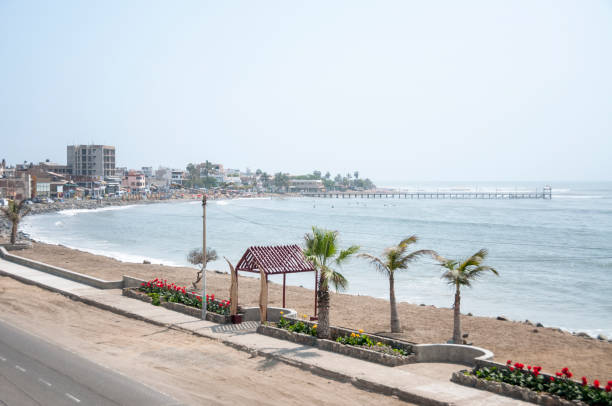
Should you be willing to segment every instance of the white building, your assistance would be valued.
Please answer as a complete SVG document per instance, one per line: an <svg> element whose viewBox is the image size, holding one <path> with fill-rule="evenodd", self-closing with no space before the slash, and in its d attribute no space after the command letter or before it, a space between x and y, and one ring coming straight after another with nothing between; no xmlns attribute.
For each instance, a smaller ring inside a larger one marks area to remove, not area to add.
<svg viewBox="0 0 612 406"><path fill-rule="evenodd" d="M177 184L182 185L185 178L185 172L181 170L172 170L171 173L171 183L173 184Z"/></svg>

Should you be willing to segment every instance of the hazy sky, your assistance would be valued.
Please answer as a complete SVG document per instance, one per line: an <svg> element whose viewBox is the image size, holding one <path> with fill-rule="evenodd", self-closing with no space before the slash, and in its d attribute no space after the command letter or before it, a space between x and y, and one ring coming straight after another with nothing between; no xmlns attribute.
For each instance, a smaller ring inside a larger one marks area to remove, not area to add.
<svg viewBox="0 0 612 406"><path fill-rule="evenodd" d="M165 165L176 167L208 159L232 167L303 173L316 169L345 173L355 170L375 180L612 180L612 1L585 0L465 1L173 1L0 1L0 156L13 163L46 159L66 163L66 144L95 142L117 146L117 166L135 167Z"/></svg>

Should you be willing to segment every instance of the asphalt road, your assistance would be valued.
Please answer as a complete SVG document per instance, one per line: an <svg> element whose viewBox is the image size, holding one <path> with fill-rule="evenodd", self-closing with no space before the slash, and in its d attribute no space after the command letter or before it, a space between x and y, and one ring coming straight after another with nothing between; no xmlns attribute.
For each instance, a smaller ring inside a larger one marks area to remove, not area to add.
<svg viewBox="0 0 612 406"><path fill-rule="evenodd" d="M179 405L177 401L169 397L102 366L98 365L5 323L0 320L0 406L19 406L42 405L46 406L107 405Z"/></svg>

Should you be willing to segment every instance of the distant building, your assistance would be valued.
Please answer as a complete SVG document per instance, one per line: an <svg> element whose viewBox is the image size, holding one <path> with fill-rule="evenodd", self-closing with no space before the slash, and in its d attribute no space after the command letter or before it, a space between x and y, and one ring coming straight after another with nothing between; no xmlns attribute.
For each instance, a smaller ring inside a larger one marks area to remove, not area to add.
<svg viewBox="0 0 612 406"><path fill-rule="evenodd" d="M20 171L15 176L0 178L0 198L7 198L19 200L28 199L32 197L32 179L29 173Z"/></svg>
<svg viewBox="0 0 612 406"><path fill-rule="evenodd" d="M141 172L133 170L130 170L127 175L123 177L122 182L122 187L129 188L131 192L143 192L146 188L146 184L145 175Z"/></svg>
<svg viewBox="0 0 612 406"><path fill-rule="evenodd" d="M324 190L324 186L322 180L315 180L289 179L289 192L318 192Z"/></svg>
<svg viewBox="0 0 612 406"><path fill-rule="evenodd" d="M72 175L72 167L68 165L64 165L51 162L47 161L45 162L40 162L38 166L42 169L46 171L55 173L63 176L67 176Z"/></svg>
<svg viewBox="0 0 612 406"><path fill-rule="evenodd" d="M102 145L69 145L67 148L67 166L71 168L72 175L79 176L85 176L96 177L101 179L107 176L113 176L115 173L115 147Z"/></svg>
<svg viewBox="0 0 612 406"><path fill-rule="evenodd" d="M153 167L143 167L142 166L141 171L145 176L146 178L150 178L153 177Z"/></svg>
<svg viewBox="0 0 612 406"><path fill-rule="evenodd" d="M186 173L184 171L180 170L172 170L171 173L171 183L173 184L177 184L182 185L185 178Z"/></svg>
<svg viewBox="0 0 612 406"><path fill-rule="evenodd" d="M114 176L117 176L122 178L125 176L127 176L128 172L129 172L127 167L116 167Z"/></svg>

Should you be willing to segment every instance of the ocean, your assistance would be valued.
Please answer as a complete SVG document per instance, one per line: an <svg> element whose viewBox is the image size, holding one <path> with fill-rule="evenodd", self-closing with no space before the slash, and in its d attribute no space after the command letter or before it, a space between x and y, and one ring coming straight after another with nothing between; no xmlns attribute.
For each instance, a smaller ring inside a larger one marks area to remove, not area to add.
<svg viewBox="0 0 612 406"><path fill-rule="evenodd" d="M433 249L446 258L464 258L483 248L490 250L487 264L496 268L501 275L486 274L472 288L462 290L462 312L485 316L503 315L514 320L529 320L572 331L612 337L612 183L553 183L553 200L487 200L264 198L210 201L207 207L207 246L215 248L221 260L209 264L209 269L228 270L223 256L236 263L250 245L302 244L304 235L313 225L339 231L341 247L357 244L362 251L378 255L386 248L413 234L420 238L414 249ZM22 229L35 239L43 242L62 245L127 261L141 262L145 259L169 265L187 265L186 254L191 249L202 245L202 209L200 201L189 202L104 208L97 210L67 210L62 212L26 217ZM453 291L440 277L443 269L432 260L422 259L396 276L396 294L399 300L417 304L452 307ZM354 258L341 269L349 281L348 293L388 298L388 282L363 259ZM545 185L536 183L494 184L473 183L418 184L386 182L387 186L402 190L540 190ZM290 274L286 283L314 288L314 274Z"/></svg>

